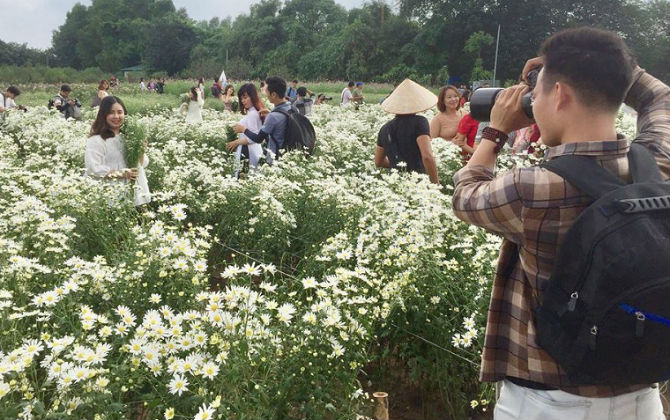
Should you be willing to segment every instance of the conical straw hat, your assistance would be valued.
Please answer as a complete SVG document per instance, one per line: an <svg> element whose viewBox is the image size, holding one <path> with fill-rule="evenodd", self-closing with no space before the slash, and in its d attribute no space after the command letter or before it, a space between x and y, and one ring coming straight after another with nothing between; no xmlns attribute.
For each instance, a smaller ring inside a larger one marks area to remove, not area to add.
<svg viewBox="0 0 670 420"><path fill-rule="evenodd" d="M404 115L402 114L413 114L424 111L431 108L437 104L437 96L422 86L409 79L405 79L401 84L397 86L390 96L382 103L382 108L389 113Z"/></svg>

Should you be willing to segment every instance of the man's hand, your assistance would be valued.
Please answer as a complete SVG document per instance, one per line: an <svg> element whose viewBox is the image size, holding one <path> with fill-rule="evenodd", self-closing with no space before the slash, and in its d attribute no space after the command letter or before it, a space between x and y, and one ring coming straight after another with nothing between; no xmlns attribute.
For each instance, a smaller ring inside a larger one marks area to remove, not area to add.
<svg viewBox="0 0 670 420"><path fill-rule="evenodd" d="M235 150L240 144L239 140L234 140L236 141L233 141L226 143L226 146L227 150L231 152Z"/></svg>
<svg viewBox="0 0 670 420"><path fill-rule="evenodd" d="M522 96L529 91L529 87L524 84L519 84L506 89L499 93L491 112L490 128L491 127L505 133L509 133L530 125L534 122L526 116L522 108Z"/></svg>
<svg viewBox="0 0 670 420"><path fill-rule="evenodd" d="M246 129L246 127L240 124L237 124L233 126L233 130L237 133L239 134L244 133L244 132Z"/></svg>
<svg viewBox="0 0 670 420"><path fill-rule="evenodd" d="M527 74L532 70L543 66L544 62L544 57L536 57L531 59L530 59L526 62L522 71L522 80L527 82L526 78Z"/></svg>

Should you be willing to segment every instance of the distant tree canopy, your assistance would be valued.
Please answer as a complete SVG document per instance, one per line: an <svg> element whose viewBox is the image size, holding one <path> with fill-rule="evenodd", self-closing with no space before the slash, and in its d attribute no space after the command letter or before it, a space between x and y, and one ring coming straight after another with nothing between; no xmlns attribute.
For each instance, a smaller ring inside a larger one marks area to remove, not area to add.
<svg viewBox="0 0 670 420"><path fill-rule="evenodd" d="M394 12L384 1L375 0L348 11L333 0L263 0L251 6L249 13L230 19L196 22L188 17L185 9L176 10L171 0L94 0L90 6L76 4L67 15L66 20L54 33L52 50L46 51L33 50L23 45L0 42L0 62L19 65L42 63L51 57L51 64L78 68L96 67L109 72L140 63L155 71L164 71L171 75L214 76L224 67L230 76L238 78L260 78L272 73L305 79L357 79L395 82L404 77L412 77L424 83L443 84L450 75L463 80L490 76L493 68L497 27L501 25L497 75L498 80L516 79L526 59L534 56L543 40L552 33L563 28L584 24L593 25L616 31L625 39L644 68L670 83L670 0L397 0L398 11Z"/></svg>

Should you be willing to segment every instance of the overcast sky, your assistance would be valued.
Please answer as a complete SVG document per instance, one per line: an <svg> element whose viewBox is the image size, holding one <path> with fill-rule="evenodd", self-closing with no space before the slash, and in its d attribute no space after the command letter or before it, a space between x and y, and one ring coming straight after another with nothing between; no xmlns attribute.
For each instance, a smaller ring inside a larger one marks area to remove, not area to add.
<svg viewBox="0 0 670 420"><path fill-rule="evenodd" d="M44 49L51 46L52 31L64 23L68 11L77 3L91 5L91 0L0 0L0 39L6 42L26 43L31 47ZM186 8L189 16L197 20L208 20L216 16L223 18L230 16L234 17L243 13L248 13L251 4L259 2L259 0L172 0L176 8ZM361 6L365 0L334 0L348 9Z"/></svg>

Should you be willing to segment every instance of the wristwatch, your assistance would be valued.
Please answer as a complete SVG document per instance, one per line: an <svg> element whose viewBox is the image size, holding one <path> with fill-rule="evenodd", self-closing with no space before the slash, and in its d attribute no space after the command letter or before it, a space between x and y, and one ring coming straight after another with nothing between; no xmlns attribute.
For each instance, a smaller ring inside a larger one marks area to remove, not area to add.
<svg viewBox="0 0 670 420"><path fill-rule="evenodd" d="M491 127L485 127L482 131L482 139L488 140L494 142L496 146L495 145L494 151L496 154L500 152L502 148L507 141L508 137L508 134Z"/></svg>

